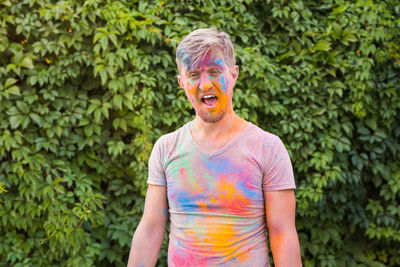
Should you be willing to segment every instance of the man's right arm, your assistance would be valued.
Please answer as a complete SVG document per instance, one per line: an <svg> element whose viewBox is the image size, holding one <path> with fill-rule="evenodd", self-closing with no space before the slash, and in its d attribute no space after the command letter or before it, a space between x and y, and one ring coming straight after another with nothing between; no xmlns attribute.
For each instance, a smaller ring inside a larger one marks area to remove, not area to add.
<svg viewBox="0 0 400 267"><path fill-rule="evenodd" d="M146 196L144 212L141 220L134 234L131 247L128 264L128 267L140 267L155 266L157 261L160 249L164 238L167 220L168 220L168 212L167 191L166 186L153 185L149 185Z"/></svg>

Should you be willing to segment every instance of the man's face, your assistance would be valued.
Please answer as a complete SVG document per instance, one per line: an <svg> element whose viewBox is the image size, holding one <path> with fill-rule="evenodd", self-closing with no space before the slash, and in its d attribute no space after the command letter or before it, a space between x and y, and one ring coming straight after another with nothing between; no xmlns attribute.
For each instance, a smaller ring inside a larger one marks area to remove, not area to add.
<svg viewBox="0 0 400 267"><path fill-rule="evenodd" d="M226 113L232 109L232 93L238 74L238 68L236 65L232 71L225 63L222 56L218 55L215 57L207 57L203 60L195 67L191 68L183 65L180 71L180 76L178 76L178 82L185 91L189 101L195 110L197 115L205 122L211 123L215 123L219 121L224 117Z"/></svg>

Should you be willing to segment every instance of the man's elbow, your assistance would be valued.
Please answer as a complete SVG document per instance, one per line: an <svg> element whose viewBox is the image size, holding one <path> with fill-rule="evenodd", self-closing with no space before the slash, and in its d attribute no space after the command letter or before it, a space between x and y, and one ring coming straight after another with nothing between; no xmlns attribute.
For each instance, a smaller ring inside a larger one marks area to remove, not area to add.
<svg viewBox="0 0 400 267"><path fill-rule="evenodd" d="M298 238L297 231L295 225L274 224L268 224L268 229L270 241L274 243L277 242L277 243L286 242L298 242Z"/></svg>
<svg viewBox="0 0 400 267"><path fill-rule="evenodd" d="M166 221L162 220L154 221L142 220L138 228L141 231L147 236L157 237L160 238L164 238L164 236L166 229Z"/></svg>

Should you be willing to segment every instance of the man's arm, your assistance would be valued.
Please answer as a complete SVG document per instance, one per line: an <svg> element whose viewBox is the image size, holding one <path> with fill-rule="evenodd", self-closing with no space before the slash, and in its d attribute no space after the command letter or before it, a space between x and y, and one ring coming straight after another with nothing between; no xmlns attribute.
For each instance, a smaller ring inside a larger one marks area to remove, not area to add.
<svg viewBox="0 0 400 267"><path fill-rule="evenodd" d="M164 238L166 225L168 217L167 212L167 207L168 209L166 186L149 185L146 195L145 206L143 215L133 237L129 258L128 267L155 266L162 243Z"/></svg>
<svg viewBox="0 0 400 267"><path fill-rule="evenodd" d="M300 249L298 237L295 225L295 205L296 207L294 190L281 190L277 191L264 191L266 210L266 215L269 232L270 244L274 261L276 267L295 266L302 266L300 254Z"/></svg>

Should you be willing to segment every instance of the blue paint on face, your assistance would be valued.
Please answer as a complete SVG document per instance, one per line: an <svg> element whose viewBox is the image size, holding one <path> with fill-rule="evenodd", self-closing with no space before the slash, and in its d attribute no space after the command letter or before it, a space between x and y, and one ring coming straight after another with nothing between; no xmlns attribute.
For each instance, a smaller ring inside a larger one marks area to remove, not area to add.
<svg viewBox="0 0 400 267"><path fill-rule="evenodd" d="M221 85L221 89L223 92L225 94L228 87L227 82L226 84L227 79L226 79L225 75L221 75L223 74L219 75L218 80L219 83L220 81Z"/></svg>
<svg viewBox="0 0 400 267"><path fill-rule="evenodd" d="M219 75L217 79L218 81L221 85L221 89L223 92L225 94L229 86L229 82L227 78L228 73L226 73L227 69L225 64L223 58L219 57L213 63L217 68L221 70L221 74Z"/></svg>
<svg viewBox="0 0 400 267"><path fill-rule="evenodd" d="M184 66L189 68L191 65L191 60L190 56L186 53L185 52L183 48L179 47L178 46L176 54L177 56L181 61L181 62Z"/></svg>
<svg viewBox="0 0 400 267"><path fill-rule="evenodd" d="M220 56L219 58L215 60L215 64L219 66L221 69L221 70L225 70L225 65L223 60Z"/></svg>

